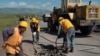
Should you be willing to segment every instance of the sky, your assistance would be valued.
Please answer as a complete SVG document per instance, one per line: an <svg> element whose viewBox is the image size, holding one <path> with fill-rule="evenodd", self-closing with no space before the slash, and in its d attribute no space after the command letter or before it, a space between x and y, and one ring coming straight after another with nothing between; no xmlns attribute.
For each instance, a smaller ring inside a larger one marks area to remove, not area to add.
<svg viewBox="0 0 100 56"><path fill-rule="evenodd" d="M53 10L51 9L55 6L59 8L60 6L61 8L61 0L0 0L0 8L8 7L12 8L17 7L30 8L37 8L42 9ZM95 4L100 4L100 0L92 0L92 3ZM89 3L87 2L90 0L82 0L82 1L84 5Z"/></svg>

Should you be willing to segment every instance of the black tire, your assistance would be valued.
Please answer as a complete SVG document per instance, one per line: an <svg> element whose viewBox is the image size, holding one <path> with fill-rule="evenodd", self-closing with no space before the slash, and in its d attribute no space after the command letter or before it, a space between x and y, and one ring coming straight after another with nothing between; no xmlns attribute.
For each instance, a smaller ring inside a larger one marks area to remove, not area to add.
<svg viewBox="0 0 100 56"><path fill-rule="evenodd" d="M92 31L92 27L94 26L81 26L80 29L82 35L89 35Z"/></svg>

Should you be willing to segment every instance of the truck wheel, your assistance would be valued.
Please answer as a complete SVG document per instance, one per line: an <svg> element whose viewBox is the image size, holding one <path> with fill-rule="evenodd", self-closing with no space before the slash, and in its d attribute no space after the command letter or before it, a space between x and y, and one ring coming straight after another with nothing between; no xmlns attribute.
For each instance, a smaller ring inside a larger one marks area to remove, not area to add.
<svg viewBox="0 0 100 56"><path fill-rule="evenodd" d="M81 27L80 28L81 34L84 35L89 35L92 31L92 26L83 26Z"/></svg>

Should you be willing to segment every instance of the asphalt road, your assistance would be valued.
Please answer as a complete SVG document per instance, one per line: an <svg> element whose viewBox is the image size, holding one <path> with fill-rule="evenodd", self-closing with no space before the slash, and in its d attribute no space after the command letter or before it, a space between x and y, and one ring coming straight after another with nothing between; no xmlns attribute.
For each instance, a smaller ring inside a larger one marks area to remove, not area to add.
<svg viewBox="0 0 100 56"><path fill-rule="evenodd" d="M100 32L94 32L88 36L83 36L79 34L81 33L77 32L76 31L75 44L75 49L74 53L70 53L65 55L68 56L100 56ZM56 39L57 35L56 37L56 33L49 33L46 31L47 29L46 30L47 24L41 21L39 22L41 27L41 31L39 37L40 38L39 41L40 46L54 45L55 47L55 43L54 43ZM25 33L23 39L22 43L24 43L22 45L25 53L29 55L27 56L34 56L34 47L33 49L34 45L32 45L32 34L30 28L28 28ZM0 56L5 56L5 52L2 50L1 45L3 43L2 38L1 31L0 34ZM62 38L57 41L60 43L62 43Z"/></svg>

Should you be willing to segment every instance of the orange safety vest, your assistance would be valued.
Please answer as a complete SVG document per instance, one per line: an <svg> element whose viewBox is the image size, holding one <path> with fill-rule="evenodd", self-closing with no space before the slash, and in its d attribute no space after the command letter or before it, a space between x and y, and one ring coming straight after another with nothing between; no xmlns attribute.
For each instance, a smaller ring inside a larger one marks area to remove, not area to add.
<svg viewBox="0 0 100 56"><path fill-rule="evenodd" d="M72 23L67 19L64 19L59 22L62 27L63 31L66 33L69 28L74 27Z"/></svg>
<svg viewBox="0 0 100 56"><path fill-rule="evenodd" d="M12 36L9 37L9 36L6 42L7 42L7 44L4 44L3 48L6 51L6 53L15 54L15 53L19 53L19 50L20 50L19 46L18 46L21 43L21 40L22 40L22 35L20 35L18 27L16 27L14 28L14 32ZM12 46L14 46L12 47ZM15 47L13 48L13 47Z"/></svg>

